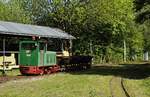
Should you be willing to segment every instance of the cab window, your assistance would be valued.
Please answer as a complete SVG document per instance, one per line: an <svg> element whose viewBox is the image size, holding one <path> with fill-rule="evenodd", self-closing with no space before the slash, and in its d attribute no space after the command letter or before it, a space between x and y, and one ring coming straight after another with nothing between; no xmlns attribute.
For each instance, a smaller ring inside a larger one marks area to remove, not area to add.
<svg viewBox="0 0 150 97"><path fill-rule="evenodd" d="M21 47L22 46L21 48L24 50L27 50L36 49L36 47L35 43L22 43Z"/></svg>

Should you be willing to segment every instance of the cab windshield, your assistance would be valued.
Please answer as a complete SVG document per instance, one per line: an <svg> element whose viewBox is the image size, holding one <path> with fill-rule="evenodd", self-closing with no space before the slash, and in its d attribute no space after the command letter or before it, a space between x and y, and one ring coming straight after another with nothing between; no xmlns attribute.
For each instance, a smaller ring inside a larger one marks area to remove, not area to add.
<svg viewBox="0 0 150 97"><path fill-rule="evenodd" d="M21 49L22 48L24 50L29 50L36 49L36 47L35 43L22 43Z"/></svg>

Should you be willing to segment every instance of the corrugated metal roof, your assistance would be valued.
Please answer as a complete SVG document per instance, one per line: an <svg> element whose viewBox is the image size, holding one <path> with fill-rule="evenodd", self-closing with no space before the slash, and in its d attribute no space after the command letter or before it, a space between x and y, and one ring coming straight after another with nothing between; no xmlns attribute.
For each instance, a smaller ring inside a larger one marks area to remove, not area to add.
<svg viewBox="0 0 150 97"><path fill-rule="evenodd" d="M74 36L68 34L61 30L56 28L52 28L43 26L39 26L33 25L24 24L9 22L0 21L0 34L7 34L14 35L29 36L36 36L45 37L54 38L69 39L75 39L75 37L72 37Z"/></svg>

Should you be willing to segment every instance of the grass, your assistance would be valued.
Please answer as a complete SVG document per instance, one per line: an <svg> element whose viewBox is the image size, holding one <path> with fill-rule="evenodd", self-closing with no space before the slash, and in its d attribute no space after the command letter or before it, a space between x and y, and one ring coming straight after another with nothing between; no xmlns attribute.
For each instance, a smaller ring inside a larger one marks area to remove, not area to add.
<svg viewBox="0 0 150 97"><path fill-rule="evenodd" d="M111 97L110 86L109 81L110 83L110 80L113 76L122 77L125 79L125 85L127 88L128 92L133 96L130 97L150 97L150 77L149 79L150 72L150 68L142 65L138 65L128 66L127 65L119 66L115 65L117 66L99 66L87 71L74 72L64 73L60 73L31 78L29 79L23 79L11 81L9 81L0 85L0 97ZM14 70L16 71L8 71L7 74L8 75L12 76L19 75L19 70Z"/></svg>
<svg viewBox="0 0 150 97"><path fill-rule="evenodd" d="M126 86L128 89L129 94L131 94L131 97L150 97L150 78L145 78L147 79L137 80L133 80L129 79L131 80L127 79L126 82Z"/></svg>
<svg viewBox="0 0 150 97"><path fill-rule="evenodd" d="M9 76L13 76L20 75L20 73L19 69L12 69L14 70L9 70L5 71L6 75ZM2 74L2 69L0 72L0 76L4 76Z"/></svg>
<svg viewBox="0 0 150 97"><path fill-rule="evenodd" d="M0 86L0 97L110 97L109 88L108 83L110 79L110 76L105 77L105 76L94 75L88 76L90 75L74 75L67 73L60 73L58 74L51 75L49 76L45 76L34 79L28 79L16 81L13 81L5 83Z"/></svg>
<svg viewBox="0 0 150 97"><path fill-rule="evenodd" d="M150 97L150 78L148 78L144 80L143 81L141 85L145 90L145 94L149 97Z"/></svg>

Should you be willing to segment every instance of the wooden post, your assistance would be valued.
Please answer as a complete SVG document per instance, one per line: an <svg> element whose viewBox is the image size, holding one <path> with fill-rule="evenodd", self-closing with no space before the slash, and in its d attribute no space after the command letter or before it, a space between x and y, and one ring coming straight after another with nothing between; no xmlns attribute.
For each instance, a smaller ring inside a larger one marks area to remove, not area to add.
<svg viewBox="0 0 150 97"><path fill-rule="evenodd" d="M5 36L3 39L3 70L2 74L5 75L6 75L5 70Z"/></svg>
<svg viewBox="0 0 150 97"><path fill-rule="evenodd" d="M70 45L69 52L69 56L72 56L72 40L70 39L69 41Z"/></svg>
<svg viewBox="0 0 150 97"><path fill-rule="evenodd" d="M63 40L61 40L61 47L62 53L64 51L64 47Z"/></svg>

